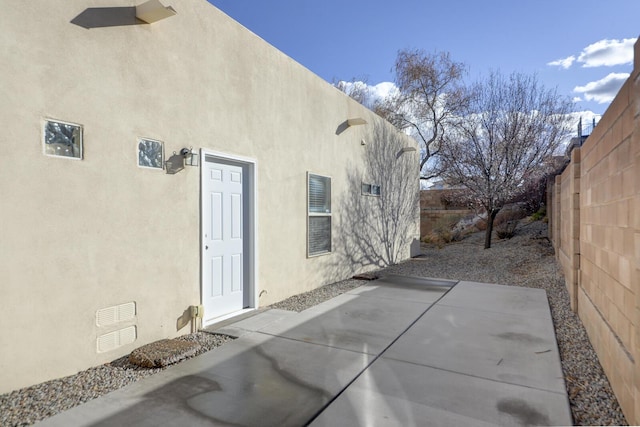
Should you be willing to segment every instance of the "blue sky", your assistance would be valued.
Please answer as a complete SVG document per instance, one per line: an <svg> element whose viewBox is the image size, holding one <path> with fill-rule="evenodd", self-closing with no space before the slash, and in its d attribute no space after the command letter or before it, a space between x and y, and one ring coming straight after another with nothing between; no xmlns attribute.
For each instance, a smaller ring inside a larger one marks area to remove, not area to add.
<svg viewBox="0 0 640 427"><path fill-rule="evenodd" d="M448 51L454 60L463 62L469 67L469 81L490 71L535 73L547 88L557 87L561 94L576 100L576 111L589 110L602 115L612 97L631 70L632 44L640 34L640 0L634 0L539 0L535 1L511 0L449 0L439 1L397 0L391 1L369 0L327 0L319 1L297 0L208 0L214 5L275 47L327 81L365 78L370 86L393 80L392 68L399 48L419 48L429 52Z"/></svg>

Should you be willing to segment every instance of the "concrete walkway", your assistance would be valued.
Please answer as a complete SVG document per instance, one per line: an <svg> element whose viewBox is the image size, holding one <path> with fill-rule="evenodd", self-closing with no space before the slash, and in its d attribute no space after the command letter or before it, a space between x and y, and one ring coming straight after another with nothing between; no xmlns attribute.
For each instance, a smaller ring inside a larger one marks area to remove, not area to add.
<svg viewBox="0 0 640 427"><path fill-rule="evenodd" d="M170 368L160 373L44 421L41 426L199 426L222 425L251 426L402 426L451 425L571 425L572 421L547 299L544 290L467 282L456 282L399 276L388 276L299 313L270 309L220 328L217 332L238 336L238 340Z"/></svg>

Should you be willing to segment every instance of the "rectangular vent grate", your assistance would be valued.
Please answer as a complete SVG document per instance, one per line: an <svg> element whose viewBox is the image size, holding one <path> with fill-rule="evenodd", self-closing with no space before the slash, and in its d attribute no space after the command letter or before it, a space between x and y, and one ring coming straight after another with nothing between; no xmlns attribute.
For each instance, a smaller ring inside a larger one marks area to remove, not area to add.
<svg viewBox="0 0 640 427"><path fill-rule="evenodd" d="M117 323L131 320L135 318L136 312L136 306L135 301L123 304L101 309L96 312L96 325L100 327L112 325Z"/></svg>
<svg viewBox="0 0 640 427"><path fill-rule="evenodd" d="M137 331L135 326L132 326L125 328L102 335L97 338L97 352L100 353L111 351L127 344L133 343L137 337Z"/></svg>

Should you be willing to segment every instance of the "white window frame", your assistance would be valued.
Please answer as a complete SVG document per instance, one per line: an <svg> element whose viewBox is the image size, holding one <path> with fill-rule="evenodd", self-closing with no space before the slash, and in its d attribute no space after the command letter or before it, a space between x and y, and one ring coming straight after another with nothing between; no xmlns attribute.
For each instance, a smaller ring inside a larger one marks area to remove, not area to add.
<svg viewBox="0 0 640 427"><path fill-rule="evenodd" d="M332 179L330 176L309 172L307 172L307 183L306 187L307 197L307 254L308 258L332 254L332 225L333 227L331 200L332 196L331 191L332 184L331 183ZM328 217L330 222L329 231L329 249L321 252L310 252L310 218L315 217ZM328 212L320 213L322 212L311 212L309 194L311 177L313 176L328 180L329 186L328 188L329 192L329 207Z"/></svg>
<svg viewBox="0 0 640 427"><path fill-rule="evenodd" d="M44 118L42 126L42 138L43 154L49 157L69 159L78 161L79 160L83 160L84 154L84 140L84 129L81 124L69 122L61 120L50 118ZM46 132L47 124L51 122L76 127L80 129L79 136L79 157L71 156L64 156L47 153Z"/></svg>

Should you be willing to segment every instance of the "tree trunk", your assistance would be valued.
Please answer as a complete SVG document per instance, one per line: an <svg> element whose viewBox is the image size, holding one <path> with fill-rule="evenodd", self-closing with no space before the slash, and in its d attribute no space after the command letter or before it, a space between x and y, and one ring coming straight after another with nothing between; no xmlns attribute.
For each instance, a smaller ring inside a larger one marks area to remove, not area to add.
<svg viewBox="0 0 640 427"><path fill-rule="evenodd" d="M491 242L493 227L494 220L498 213L500 209L493 209L487 213L487 227L485 237L485 244L484 249L489 249L491 246Z"/></svg>

